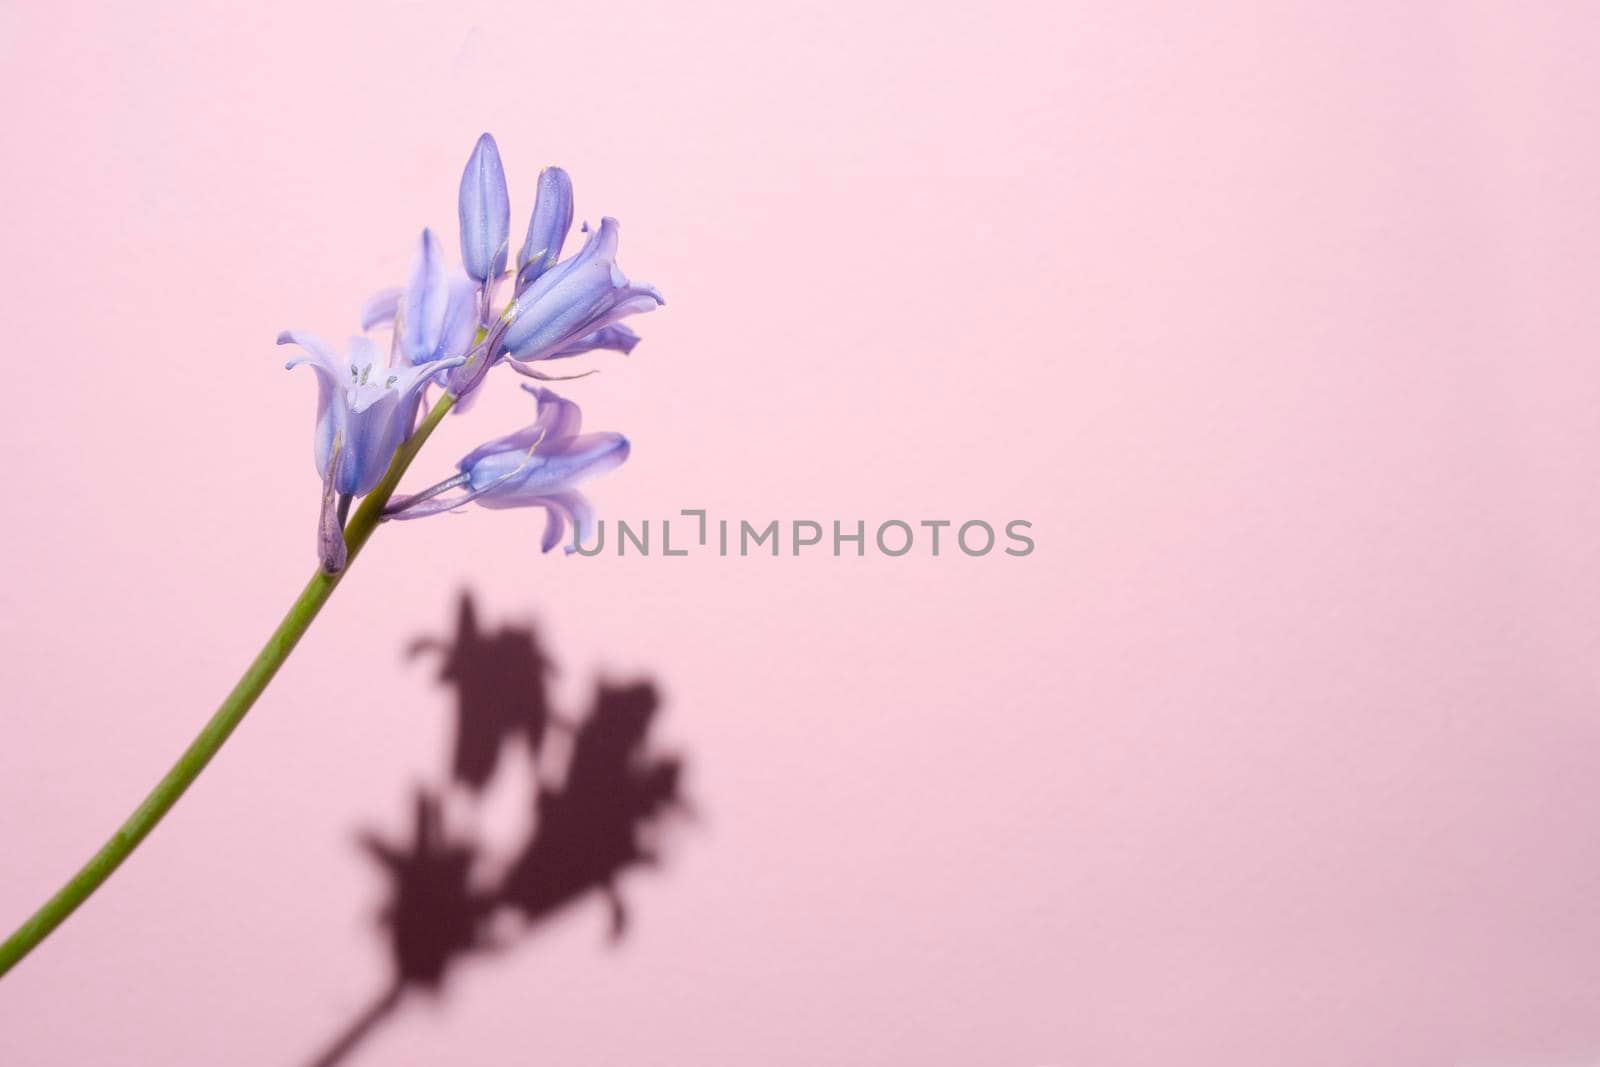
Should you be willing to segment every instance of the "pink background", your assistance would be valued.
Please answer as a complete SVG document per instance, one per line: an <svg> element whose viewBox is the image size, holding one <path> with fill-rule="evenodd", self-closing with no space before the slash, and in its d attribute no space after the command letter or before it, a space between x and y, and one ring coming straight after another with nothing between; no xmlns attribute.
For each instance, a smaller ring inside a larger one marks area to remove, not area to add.
<svg viewBox="0 0 1600 1067"><path fill-rule="evenodd" d="M420 225L452 234L458 169L481 129L499 136L521 226L539 165L560 161L575 177L580 217L623 220L622 265L668 294L633 358L570 388L594 427L627 431L635 457L593 493L605 515L638 519L704 506L717 518L1031 519L1039 548L1031 558L573 560L536 555L537 515L481 512L382 531L275 686L191 795L106 890L0 986L0 1063L300 1065L382 985L381 878L351 844L357 827L403 830L410 788L442 774L450 697L402 646L448 627L458 589L473 588L487 623L536 619L570 706L599 678L656 677L667 697L662 740L685 755L699 816L670 833L664 867L626 880L636 929L611 949L595 898L512 950L461 969L441 1002L409 1004L349 1061L358 1064L1002 1065L1573 1064L1600 1061L1600 709L1596 683L1600 524L1600 40L1589 4L662 4L50 5L0 2L0 83L7 105L0 313L7 329L0 815L0 921L18 921L118 823L227 689L310 569L318 487L309 457L313 386L271 342L286 325L343 337L366 293L401 276ZM528 413L508 381L424 453L424 477Z"/></svg>

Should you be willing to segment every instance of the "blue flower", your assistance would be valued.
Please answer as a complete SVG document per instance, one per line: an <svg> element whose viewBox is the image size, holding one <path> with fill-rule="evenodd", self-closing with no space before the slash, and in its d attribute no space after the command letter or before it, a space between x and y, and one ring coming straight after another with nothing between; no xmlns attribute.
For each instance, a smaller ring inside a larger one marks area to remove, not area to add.
<svg viewBox="0 0 1600 1067"><path fill-rule="evenodd" d="M477 387L492 366L509 356L518 372L543 380L555 380L522 364L570 356L602 347L627 352L639 341L630 329L610 329L620 318L654 309L665 302L653 285L630 282L617 265L618 223L607 216L578 253L541 274L519 294L488 328L487 338L469 356L468 363L449 377L448 387L453 396L464 397Z"/></svg>
<svg viewBox="0 0 1600 1067"><path fill-rule="evenodd" d="M515 298L501 318L507 323L501 345L510 358L524 363L553 358L565 348L631 314L649 311L665 302L653 285L631 283L616 263L618 223L607 216L577 254L545 272Z"/></svg>
<svg viewBox="0 0 1600 1067"><path fill-rule="evenodd" d="M590 537L596 525L592 505L574 486L620 466L631 450L627 438L615 433L580 434L581 413L577 405L545 389L524 385L538 400L535 422L516 432L486 443L459 460L457 476L390 506L387 517L409 520L446 511L471 503L494 509L535 506L545 508L549 516L540 549L547 552L562 540L569 522L575 527L575 541L580 544Z"/></svg>
<svg viewBox="0 0 1600 1067"><path fill-rule="evenodd" d="M353 339L348 359L309 334L284 333L279 343L298 343L309 353L288 365L309 362L319 375L319 397L315 457L324 487L318 539L325 568L338 571L345 561L342 520L351 498L373 490L415 425L425 386L431 381L448 388L458 414L472 406L477 387L496 364L509 361L520 374L545 381L559 379L534 368L540 363L604 349L630 354L641 338L619 320L665 303L653 285L630 282L617 263L618 223L606 216L574 256L560 258L574 219L573 184L566 170L553 166L542 169L508 303L497 305L494 291L507 277L510 207L504 167L494 138L488 132L478 138L461 177L458 199L462 268L447 265L439 240L430 229L422 230L406 285L378 292L361 310L362 329L392 325L389 365L382 366L372 340ZM628 441L617 434L579 434L578 407L538 388L539 411L534 425L477 449L461 461L458 475L384 510L389 517L414 518L475 502L491 508L541 506L551 514L544 541L546 550L559 542L569 521L583 540L593 528L592 510L574 485L625 461Z"/></svg>
<svg viewBox="0 0 1600 1067"><path fill-rule="evenodd" d="M297 343L307 353L287 362L287 369L306 363L317 373L319 390L314 447L315 465L324 483L324 503L319 525L319 544L324 564L331 572L342 568L344 547L337 522L331 522L334 497L364 495L380 481L398 447L411 432L415 410L414 395L435 371L461 364L460 357L412 366L383 367L377 346L368 338L352 337L348 359L325 342L305 332L285 331L277 339L279 344Z"/></svg>

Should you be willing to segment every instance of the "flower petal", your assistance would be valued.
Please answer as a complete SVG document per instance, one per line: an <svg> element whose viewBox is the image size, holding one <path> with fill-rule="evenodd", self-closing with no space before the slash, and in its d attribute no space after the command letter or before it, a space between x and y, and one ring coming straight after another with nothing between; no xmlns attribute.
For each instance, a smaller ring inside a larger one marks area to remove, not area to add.
<svg viewBox="0 0 1600 1067"><path fill-rule="evenodd" d="M545 508L547 517L545 530L541 539L541 552L547 553L561 541L564 535L567 523L564 509L554 506L546 497Z"/></svg>
<svg viewBox="0 0 1600 1067"><path fill-rule="evenodd" d="M465 355L472 346L479 325L475 283L464 271L455 271L447 281L448 293L445 312L438 341L431 357L435 360L444 360Z"/></svg>
<svg viewBox="0 0 1600 1067"><path fill-rule="evenodd" d="M614 469L626 460L630 450L629 440L617 433L595 433L568 439L551 446L547 452L542 446L534 455L543 462L531 462L514 473L502 477L498 484L484 487L485 491L478 501L482 507L505 508L528 506L538 500ZM497 465L486 459L473 470Z"/></svg>
<svg viewBox="0 0 1600 1067"><path fill-rule="evenodd" d="M391 368L385 380L386 387L398 392L404 397L410 397L427 384L440 372L452 369L461 365L465 357L457 356L452 358L439 360L416 367Z"/></svg>
<svg viewBox="0 0 1600 1067"><path fill-rule="evenodd" d="M559 543L565 532L566 524L571 523L575 529L573 545L566 548L569 553L590 539L595 529L595 513L592 505L582 493L576 490L565 490L540 498L538 503L546 508L548 517L546 529L541 544L541 551L549 552Z"/></svg>
<svg viewBox="0 0 1600 1067"><path fill-rule="evenodd" d="M363 306L360 315L361 330L370 330L378 326L394 323L403 291L400 287L391 287L379 291L369 298Z"/></svg>
<svg viewBox="0 0 1600 1067"><path fill-rule="evenodd" d="M345 406L343 391L348 379L348 369L342 358L325 342L313 335L304 332L284 331L277 339L278 344L296 344L303 348L306 354L290 360L285 364L287 370L308 363L316 373L318 381L318 401L314 442L314 461L319 475L326 476L329 469L334 439L343 422Z"/></svg>
<svg viewBox="0 0 1600 1067"><path fill-rule="evenodd" d="M540 173L535 203L525 241L517 259L518 271L516 286L518 290L523 289L556 264L572 224L573 212L573 194L570 176L561 167L547 167Z"/></svg>
<svg viewBox="0 0 1600 1067"><path fill-rule="evenodd" d="M652 285L631 283L614 260L618 239L617 220L606 216L578 254L545 273L514 301L508 312L512 319L503 343L512 358L525 361L545 359L569 343L600 330L627 315L649 310L664 302Z"/></svg>
<svg viewBox="0 0 1600 1067"><path fill-rule="evenodd" d="M596 350L614 350L628 356L641 340L640 336L624 324L616 323L578 338L551 352L547 359L566 358Z"/></svg>
<svg viewBox="0 0 1600 1067"><path fill-rule="evenodd" d="M383 389L379 397L349 417L346 441L349 456L339 464L338 492L364 496L380 481L395 453L410 428L400 416L402 407L400 394L392 389Z"/></svg>
<svg viewBox="0 0 1600 1067"><path fill-rule="evenodd" d="M434 358L439 346L450 299L450 289L445 270L443 252L438 240L429 229L423 229L405 293L405 311L401 327L402 349L411 363L422 363Z"/></svg>
<svg viewBox="0 0 1600 1067"><path fill-rule="evenodd" d="M553 448L556 443L575 436L581 428L582 416L578 405L547 389L524 385L524 389L536 398L538 405L535 420L524 428L486 443L473 450L460 460L457 466L460 471L469 471L488 457L497 453L525 454L531 449Z"/></svg>
<svg viewBox="0 0 1600 1067"><path fill-rule="evenodd" d="M509 238L509 199L503 167L496 143L490 134L484 133L478 140L465 168L460 185L458 205L463 263L468 274L481 284L498 275L504 270Z"/></svg>

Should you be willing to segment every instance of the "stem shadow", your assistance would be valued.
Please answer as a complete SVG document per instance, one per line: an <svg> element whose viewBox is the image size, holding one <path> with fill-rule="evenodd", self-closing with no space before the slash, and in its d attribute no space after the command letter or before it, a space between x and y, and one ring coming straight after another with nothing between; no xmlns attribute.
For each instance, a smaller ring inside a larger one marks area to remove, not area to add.
<svg viewBox="0 0 1600 1067"><path fill-rule="evenodd" d="M387 901L379 917L392 965L390 981L309 1061L310 1067L341 1065L415 994L440 995L451 972L468 959L504 953L569 905L595 893L608 904L612 942L625 938L631 922L619 881L628 871L661 863L651 838L667 819L690 812L682 790L685 764L680 756L654 751L650 735L662 705L658 690L650 679L620 685L598 682L586 709L575 719L562 716L551 705L547 682L556 669L532 626L481 627L470 591L462 593L451 638L421 637L409 645L407 656L437 655L440 681L456 691L455 731L447 780L414 792L411 840L397 843L365 830L358 836L359 849L380 866L389 880ZM475 804L517 759L528 764L533 829L510 849L498 850L478 832L446 829L445 804L475 812Z"/></svg>

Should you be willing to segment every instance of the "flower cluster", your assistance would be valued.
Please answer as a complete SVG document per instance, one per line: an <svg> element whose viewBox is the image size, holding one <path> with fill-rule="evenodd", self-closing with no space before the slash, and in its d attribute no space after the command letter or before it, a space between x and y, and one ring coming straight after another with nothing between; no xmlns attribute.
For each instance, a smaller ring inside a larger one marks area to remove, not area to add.
<svg viewBox="0 0 1600 1067"><path fill-rule="evenodd" d="M323 485L318 542L323 568L337 573L347 562L343 525L351 500L377 488L400 447L417 428L418 416L428 385L443 387L461 412L494 367L503 364L540 381L559 380L534 365L601 349L630 353L640 338L619 320L664 303L654 286L630 282L617 265L618 225L605 216L573 256L560 258L574 218L571 178L559 167L546 167L539 176L532 216L513 270L508 270L510 207L504 171L495 140L486 132L476 144L461 179L459 198L461 268L449 267L437 236L423 229L407 284L375 294L360 312L363 332L386 326L392 330L387 362L369 337L352 338L347 356L304 331L285 331L277 340L305 350L286 366L311 365L319 385L314 457ZM389 505L384 517L409 520L474 502L489 509L540 505L549 515L542 547L546 552L560 542L570 521L580 543L593 527L592 509L575 485L619 465L628 456L628 441L618 433L580 434L578 406L541 387L529 387L539 406L530 426L476 448L459 462L457 476ZM509 281L510 297L497 306L496 289Z"/></svg>

